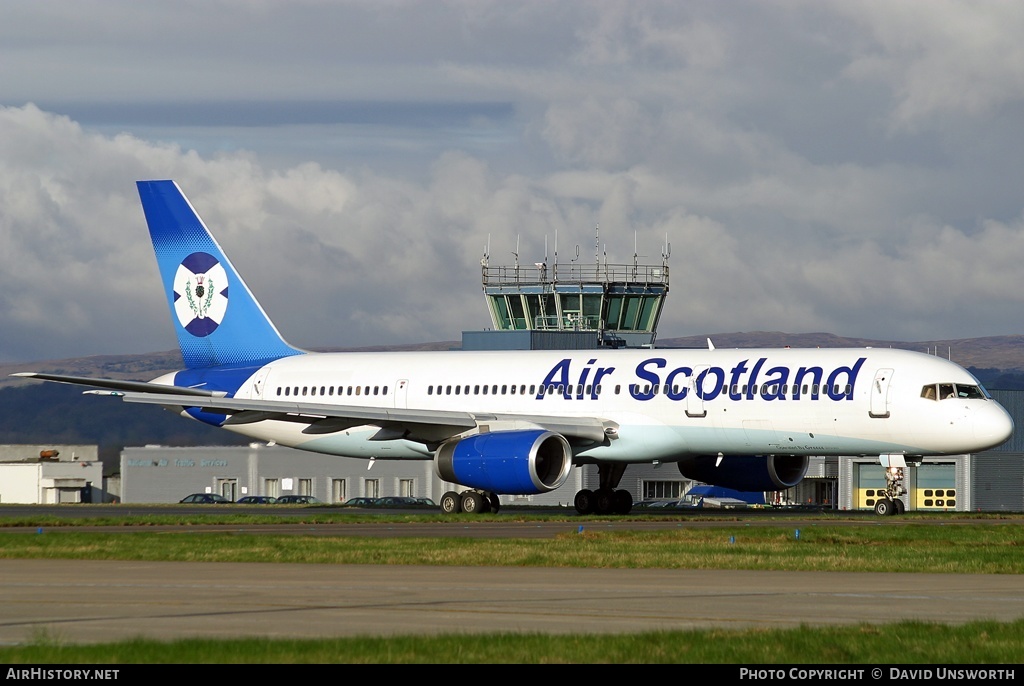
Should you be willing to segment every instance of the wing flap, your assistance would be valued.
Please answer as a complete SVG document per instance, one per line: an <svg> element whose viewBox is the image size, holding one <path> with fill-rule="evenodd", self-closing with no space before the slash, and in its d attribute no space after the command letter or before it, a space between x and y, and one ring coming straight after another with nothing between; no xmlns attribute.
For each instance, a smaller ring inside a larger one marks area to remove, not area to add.
<svg viewBox="0 0 1024 686"><path fill-rule="evenodd" d="M368 425L379 427L375 440L392 440L401 438L426 443L436 443L457 435L495 423L529 424L542 427L570 438L601 442L614 433L618 425L604 419L585 417L559 417L511 414L479 414L439 410L363 407L300 402L274 401L218 397L196 398L175 394L135 392L125 392L122 397L125 402L181 407L198 407L207 412L229 415L226 424L241 424L267 420L289 421L309 424L303 432L310 434L325 434Z"/></svg>

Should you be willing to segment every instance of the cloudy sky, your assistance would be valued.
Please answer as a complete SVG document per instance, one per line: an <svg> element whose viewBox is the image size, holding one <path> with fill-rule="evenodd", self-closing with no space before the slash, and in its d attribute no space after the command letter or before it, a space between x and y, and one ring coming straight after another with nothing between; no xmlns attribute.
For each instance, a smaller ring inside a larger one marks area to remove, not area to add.
<svg viewBox="0 0 1024 686"><path fill-rule="evenodd" d="M941 0L574 1L214 0L163 2L52 0L0 5L0 361L28 361L98 354L162 351L176 347L134 182L146 178L175 178L287 339L304 348L457 340L463 331L489 327L480 285L480 258L489 243L491 264L511 264L517 244L523 262L539 261L557 245L560 261L594 259L596 239L609 262L659 262L666 239L671 245L671 290L659 337L767 330L914 341L1023 333L1024 299L1024 3Z"/></svg>

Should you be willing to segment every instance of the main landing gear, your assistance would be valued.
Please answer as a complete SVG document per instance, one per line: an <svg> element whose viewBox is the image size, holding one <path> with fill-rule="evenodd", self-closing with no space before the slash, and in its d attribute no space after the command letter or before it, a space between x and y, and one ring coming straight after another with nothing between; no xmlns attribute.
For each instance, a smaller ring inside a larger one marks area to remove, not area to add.
<svg viewBox="0 0 1024 686"><path fill-rule="evenodd" d="M494 493L475 490L470 490L460 493L450 491L445 493L440 500L440 510L446 514L455 514L462 512L473 514L480 514L489 512L496 513L500 510L500 501L498 495Z"/></svg>
<svg viewBox="0 0 1024 686"><path fill-rule="evenodd" d="M596 491L585 489L579 490L574 499L574 505L579 514L618 514L622 515L627 514L631 511L633 504L632 494L628 491L623 489L616 489L626 468L626 463L602 463L598 466L600 486Z"/></svg>

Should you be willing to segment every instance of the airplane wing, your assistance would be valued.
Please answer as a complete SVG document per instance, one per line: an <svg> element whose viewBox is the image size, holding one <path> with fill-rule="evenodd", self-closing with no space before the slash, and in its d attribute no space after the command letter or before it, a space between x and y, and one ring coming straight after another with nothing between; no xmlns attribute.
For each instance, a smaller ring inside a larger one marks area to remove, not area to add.
<svg viewBox="0 0 1024 686"><path fill-rule="evenodd" d="M223 392L126 380L84 377L34 372L20 372L11 376L97 387L107 391L85 391L90 394L122 397L126 402L176 407L196 407L211 413L228 415L224 426L245 424L266 420L288 421L306 424L303 434L327 434L359 426L371 425L380 428L372 440L406 439L427 444L435 444L470 430L489 424L514 424L541 427L564 436L571 441L602 442L619 428L617 423L599 418L482 413L422 409L380 408L315 403L228 398Z"/></svg>
<svg viewBox="0 0 1024 686"><path fill-rule="evenodd" d="M380 429L372 440L404 439L429 444L437 443L489 423L519 423L542 427L571 439L602 442L619 427L616 423L598 418L558 417L494 413L480 414L456 411L391 408L378 408L288 401L243 399L208 396L202 400L174 393L124 392L122 396L126 402L178 407L196 407L206 412L229 415L225 422L226 426L269 420L287 421L308 424L302 433L313 434L331 433L358 426L371 425Z"/></svg>

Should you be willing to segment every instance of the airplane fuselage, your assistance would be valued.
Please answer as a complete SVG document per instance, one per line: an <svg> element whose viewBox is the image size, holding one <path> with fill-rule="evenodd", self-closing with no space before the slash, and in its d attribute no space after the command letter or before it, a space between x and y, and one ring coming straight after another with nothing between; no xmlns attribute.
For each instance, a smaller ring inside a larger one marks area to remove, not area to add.
<svg viewBox="0 0 1024 686"><path fill-rule="evenodd" d="M911 455L959 454L986 449L1004 441L1009 418L1000 406L986 397L971 374L942 358L904 350L866 349L669 349L631 350L343 353L308 354L278 359L247 375L235 389L221 388L240 399L361 407L461 411L485 420L490 415L614 418L604 441L574 441L575 462L625 462L674 461L693 454L865 455L896 452ZM373 427L355 426L312 436L301 423L271 420L224 426L250 437L329 454L384 459L431 459L432 451L420 441L381 440ZM946 399L924 397L923 389L948 384L974 390ZM182 385L182 379L170 374L157 382ZM518 428L498 418L488 428Z"/></svg>

